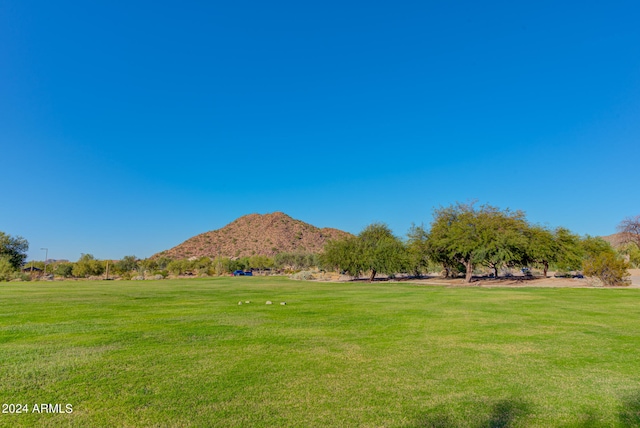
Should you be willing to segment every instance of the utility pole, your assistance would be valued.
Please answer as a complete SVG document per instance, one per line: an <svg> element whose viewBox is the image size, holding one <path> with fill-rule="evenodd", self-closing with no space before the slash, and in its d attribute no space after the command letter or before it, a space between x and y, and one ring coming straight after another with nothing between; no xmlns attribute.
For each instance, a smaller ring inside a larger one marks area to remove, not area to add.
<svg viewBox="0 0 640 428"><path fill-rule="evenodd" d="M46 277L46 272L48 257L48 248L41 248L41 250L45 250L46 252L44 263L44 274Z"/></svg>

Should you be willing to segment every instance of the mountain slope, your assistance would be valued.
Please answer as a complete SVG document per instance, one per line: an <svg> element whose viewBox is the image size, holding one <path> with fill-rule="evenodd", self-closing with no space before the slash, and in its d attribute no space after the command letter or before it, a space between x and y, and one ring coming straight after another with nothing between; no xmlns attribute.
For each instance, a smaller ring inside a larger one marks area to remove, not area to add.
<svg viewBox="0 0 640 428"><path fill-rule="evenodd" d="M177 246L157 254L153 257L163 256L178 259L207 256L242 257L256 255L273 256L278 253L285 252L307 252L318 253L329 239L338 239L351 234L332 228L319 228L291 217L281 212L277 212L269 214L252 214L241 217L222 228L197 235Z"/></svg>
<svg viewBox="0 0 640 428"><path fill-rule="evenodd" d="M608 242L615 248L621 247L622 246L626 243L632 241L631 237L624 233L616 233L609 235L605 236L601 236L602 239Z"/></svg>

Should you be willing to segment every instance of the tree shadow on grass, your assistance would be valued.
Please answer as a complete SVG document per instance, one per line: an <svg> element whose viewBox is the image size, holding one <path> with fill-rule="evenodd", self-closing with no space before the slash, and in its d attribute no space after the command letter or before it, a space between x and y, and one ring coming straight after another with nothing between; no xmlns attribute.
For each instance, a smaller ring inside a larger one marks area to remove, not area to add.
<svg viewBox="0 0 640 428"><path fill-rule="evenodd" d="M494 404L490 417L486 424L481 426L484 426L494 428L506 428L511 427L518 417L523 416L528 413L528 405L523 401L515 399L510 400L502 400Z"/></svg>
<svg viewBox="0 0 640 428"><path fill-rule="evenodd" d="M422 428L505 428L517 426L531 411L530 405L520 399L506 399L495 402L488 407L487 403L478 403L472 406L476 409L476 413L448 411L450 412L434 411L426 414L419 418L411 427ZM621 398L617 414L617 424L612 425L611 420L595 410L588 409L581 415L576 415L575 422L562 426L580 428L591 428L616 426L625 428L640 427L640 389Z"/></svg>
<svg viewBox="0 0 640 428"><path fill-rule="evenodd" d="M622 398L618 416L619 421L622 427L640 427L640 390L639 390Z"/></svg>
<svg viewBox="0 0 640 428"><path fill-rule="evenodd" d="M599 428L610 427L610 423L608 426L602 421L601 416L598 412L592 410L588 410L574 422L567 425L563 425L563 428Z"/></svg>
<svg viewBox="0 0 640 428"><path fill-rule="evenodd" d="M417 428L454 428L458 427L473 428L508 428L514 426L517 420L529 413L529 405L520 399L507 399L494 402L488 412L479 412L473 416L462 420L446 413L437 413L424 415L413 426Z"/></svg>
<svg viewBox="0 0 640 428"><path fill-rule="evenodd" d="M576 418L576 422L563 425L566 428L601 428L614 426L623 428L640 427L640 390L625 396L620 400L617 416L617 424L611 421L607 416L600 413L594 409L588 409L583 413L581 417Z"/></svg>

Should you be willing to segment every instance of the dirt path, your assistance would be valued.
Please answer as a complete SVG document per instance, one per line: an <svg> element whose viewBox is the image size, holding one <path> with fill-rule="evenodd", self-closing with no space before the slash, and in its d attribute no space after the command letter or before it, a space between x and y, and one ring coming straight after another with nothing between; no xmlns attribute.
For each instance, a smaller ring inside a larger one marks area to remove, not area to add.
<svg viewBox="0 0 640 428"><path fill-rule="evenodd" d="M475 279L470 286L489 287L532 287L555 288L581 288L602 287L599 283L591 278L555 278L552 271L547 278L528 278L521 275L508 278L479 278ZM450 279L446 279L440 276L432 275L421 279L407 278L392 279L388 282L395 282L454 286L469 286L462 278ZM640 269L629 269L631 284L627 288L640 288ZM351 281L351 277L344 275L339 276L341 277L323 278L323 280L342 282ZM388 281L384 276L376 279L381 281ZM367 281L363 277L361 281Z"/></svg>
<svg viewBox="0 0 640 428"><path fill-rule="evenodd" d="M536 278L528 279L522 276L515 276L510 278L486 279L479 279L471 284L474 286L487 287L537 287L560 288L566 288L601 287L599 283L591 278L555 278L551 272L548 278ZM462 279L445 279L441 277L432 277L418 280L411 279L406 281L411 282L429 284L438 284L454 286L457 285L464 286L466 285ZM630 272L631 285L624 288L640 288L640 269L631 269Z"/></svg>

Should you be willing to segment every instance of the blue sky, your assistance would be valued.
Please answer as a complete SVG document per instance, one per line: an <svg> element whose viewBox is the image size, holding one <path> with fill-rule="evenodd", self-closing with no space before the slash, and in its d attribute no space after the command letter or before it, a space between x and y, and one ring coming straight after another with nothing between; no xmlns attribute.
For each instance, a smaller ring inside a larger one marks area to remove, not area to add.
<svg viewBox="0 0 640 428"><path fill-rule="evenodd" d="M640 214L638 163L640 153L640 4L636 1L469 1L371 2L137 1L69 1L5 0L0 7L0 230L30 241L29 258L43 259L46 246L51 258L77 260L81 253L93 253L97 258L146 257L173 246L198 233L220 228L241 215L279 211L321 227L335 227L356 233L374 220L386 223L400 236L414 223L430 224L433 207L472 200L525 211L530 221L552 227L565 226L580 234L609 235L624 217Z"/></svg>

